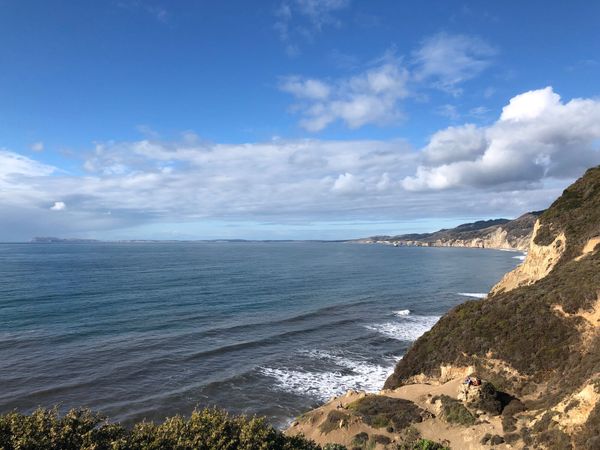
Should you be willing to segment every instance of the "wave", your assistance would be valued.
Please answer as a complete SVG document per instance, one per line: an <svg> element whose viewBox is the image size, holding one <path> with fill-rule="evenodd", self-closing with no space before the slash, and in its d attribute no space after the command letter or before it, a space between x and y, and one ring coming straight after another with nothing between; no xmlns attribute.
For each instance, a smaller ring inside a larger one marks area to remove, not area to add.
<svg viewBox="0 0 600 450"><path fill-rule="evenodd" d="M394 315L403 317L404 316L408 316L410 314L410 310L408 309L404 309L406 310L402 310L396 311L395 310Z"/></svg>
<svg viewBox="0 0 600 450"><path fill-rule="evenodd" d="M516 260L524 261L526 259L526 255L520 255L516 256L513 256L513 259L518 259Z"/></svg>
<svg viewBox="0 0 600 450"><path fill-rule="evenodd" d="M430 329L440 318L440 316L404 316L402 321L396 322L390 322L375 324L365 325L366 328L397 340L406 341L414 341Z"/></svg>
<svg viewBox="0 0 600 450"><path fill-rule="evenodd" d="M339 396L350 390L363 390L369 392L378 392L383 386L385 381L392 371L395 364L400 358L390 358L389 365L381 365L347 358L339 354L319 350L304 352L312 358L328 361L328 365L338 366L340 370L324 371L305 371L293 369L263 367L259 369L262 374L274 379L277 388L303 396L308 395L322 401L326 401L335 396Z"/></svg>
<svg viewBox="0 0 600 450"><path fill-rule="evenodd" d="M487 297L488 294L486 293L458 293L457 295L474 298L478 298L482 299Z"/></svg>

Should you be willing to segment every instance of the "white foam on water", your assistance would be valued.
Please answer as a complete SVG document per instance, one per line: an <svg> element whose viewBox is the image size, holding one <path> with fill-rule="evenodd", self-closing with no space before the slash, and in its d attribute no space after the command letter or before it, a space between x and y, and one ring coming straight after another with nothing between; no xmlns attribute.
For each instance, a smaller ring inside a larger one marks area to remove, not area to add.
<svg viewBox="0 0 600 450"><path fill-rule="evenodd" d="M465 297L480 298L482 299L487 297L488 294L486 293L458 293L458 295L465 296Z"/></svg>
<svg viewBox="0 0 600 450"><path fill-rule="evenodd" d="M377 332L391 338L404 341L413 341L417 339L431 328L440 318L440 316L404 316L402 321L365 325L366 328Z"/></svg>
<svg viewBox="0 0 600 450"><path fill-rule="evenodd" d="M395 311L394 314L398 316L408 316L410 314L410 310L408 309L403 310Z"/></svg>
<svg viewBox="0 0 600 450"><path fill-rule="evenodd" d="M308 395L323 401L328 400L334 396L339 396L350 390L363 390L369 392L376 392L383 388L384 382L393 370L395 364L400 358L390 359L390 365L378 365L346 358L338 354L316 350L303 352L313 358L330 361L335 365L348 369L349 371L336 370L321 372L313 372L280 368L261 367L259 372L274 379L276 388L302 395Z"/></svg>
<svg viewBox="0 0 600 450"><path fill-rule="evenodd" d="M516 256L513 256L513 259L518 259L516 260L524 261L526 259L526 255L520 255Z"/></svg>

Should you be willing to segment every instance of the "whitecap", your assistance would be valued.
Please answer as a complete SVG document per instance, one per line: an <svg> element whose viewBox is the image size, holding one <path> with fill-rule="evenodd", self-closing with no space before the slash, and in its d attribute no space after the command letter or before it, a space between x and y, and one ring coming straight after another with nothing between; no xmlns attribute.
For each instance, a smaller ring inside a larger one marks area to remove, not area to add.
<svg viewBox="0 0 600 450"><path fill-rule="evenodd" d="M349 390L358 390L370 392L377 392L382 388L387 378L393 370L395 364L400 358L389 359L390 365L379 365L351 359L329 352L314 350L315 351L302 352L314 358L327 360L340 367L347 370L338 370L318 372L304 371L294 369L262 367L259 369L262 374L274 379L275 386L280 389L302 395L308 395L323 401L343 394Z"/></svg>
<svg viewBox="0 0 600 450"><path fill-rule="evenodd" d="M395 311L394 314L398 316L408 316L410 314L410 310L409 309L405 309L403 310Z"/></svg>
<svg viewBox="0 0 600 450"><path fill-rule="evenodd" d="M513 256L513 259L518 259L516 260L524 261L526 259L526 255L520 255L516 256Z"/></svg>
<svg viewBox="0 0 600 450"><path fill-rule="evenodd" d="M440 316L405 316L402 321L396 322L390 322L366 325L366 328L377 332L391 338L404 341L414 341L426 332L430 330L433 325L439 320Z"/></svg>
<svg viewBox="0 0 600 450"><path fill-rule="evenodd" d="M467 297L478 298L482 299L487 297L488 294L486 293L460 293L456 294L459 295Z"/></svg>

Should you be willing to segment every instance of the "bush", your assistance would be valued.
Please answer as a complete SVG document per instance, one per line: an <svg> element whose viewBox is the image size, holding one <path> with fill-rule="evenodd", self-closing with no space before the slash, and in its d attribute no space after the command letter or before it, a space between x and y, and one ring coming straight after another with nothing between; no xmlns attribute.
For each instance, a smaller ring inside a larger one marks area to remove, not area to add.
<svg viewBox="0 0 600 450"><path fill-rule="evenodd" d="M463 404L462 402L446 395L441 395L440 397L436 397L432 400L436 401L438 398L442 404L442 416L448 423L452 423L467 426L473 425L475 422L475 418Z"/></svg>
<svg viewBox="0 0 600 450"><path fill-rule="evenodd" d="M337 410L331 410L328 414L325 420L319 425L319 429L323 434L327 434L332 431L336 429L340 428L340 424L345 424L347 427L349 415Z"/></svg>
<svg viewBox="0 0 600 450"><path fill-rule="evenodd" d="M0 416L0 448L7 450L168 450L256 450L260 449L287 450L320 450L319 445L300 436L287 436L275 429L260 418L235 417L216 409L195 410L188 419L181 416L175 416L167 419L162 423L141 422L128 429L118 424L109 423L106 418L88 410L72 410L60 417L57 408L52 409L38 409L29 416L14 412Z"/></svg>
<svg viewBox="0 0 600 450"><path fill-rule="evenodd" d="M348 407L362 417L363 421L374 428L386 428L392 425L394 430L398 432L408 427L412 424L422 422L424 416L428 414L427 412L408 400L394 398L378 395L371 395L351 403Z"/></svg>

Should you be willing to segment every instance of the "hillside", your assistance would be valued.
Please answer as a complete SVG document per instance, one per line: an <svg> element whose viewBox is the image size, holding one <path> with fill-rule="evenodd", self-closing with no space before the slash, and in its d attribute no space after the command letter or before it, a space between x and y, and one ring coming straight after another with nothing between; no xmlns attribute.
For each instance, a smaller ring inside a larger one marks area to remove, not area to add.
<svg viewBox="0 0 600 450"><path fill-rule="evenodd" d="M444 229L431 233L417 233L392 236L375 236L357 240L361 243L378 243L401 246L466 247L526 250L529 243L535 222L543 211L526 213L514 220L504 219L495 219L463 224L451 229Z"/></svg>
<svg viewBox="0 0 600 450"><path fill-rule="evenodd" d="M526 261L503 278L486 299L469 301L451 310L429 331L416 341L398 364L379 395L368 395L372 408L357 415L356 396L353 403L334 399L345 416L336 432L339 443L352 444L354 437L342 430L360 430L371 437L383 434L394 443L410 441L410 433L445 442L453 448L467 449L498 448L600 449L600 246L600 166L587 171L585 175L568 188L537 220ZM373 426L375 418L387 418L385 406L393 397L406 400L422 411L415 415L405 405L394 412L409 418L401 425ZM291 427L325 443L329 438L322 433L315 433L310 421L322 427L329 416L325 405ZM484 379L482 387L466 389L462 381L468 374ZM387 448L373 441L376 448ZM506 227L508 222L496 226Z"/></svg>

